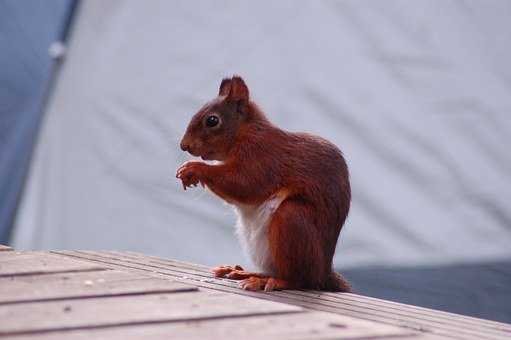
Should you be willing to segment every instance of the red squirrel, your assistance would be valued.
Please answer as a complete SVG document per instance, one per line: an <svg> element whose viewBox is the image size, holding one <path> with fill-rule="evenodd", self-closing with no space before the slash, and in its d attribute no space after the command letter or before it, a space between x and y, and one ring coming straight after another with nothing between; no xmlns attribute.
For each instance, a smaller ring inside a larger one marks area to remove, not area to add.
<svg viewBox="0 0 511 340"><path fill-rule="evenodd" d="M217 160L217 164L213 165L198 161L190 161L183 164L177 171L176 177L181 180L184 189L201 184L234 207L239 217L237 230L241 243L261 272L247 272L240 266L219 266L212 270L215 276L241 280L240 287L247 290L308 289L349 292L351 287L341 276L332 270L332 262L339 234L348 214L351 198L351 192L347 165L340 150L327 140L305 133L293 133L282 130L271 123L262 111L249 97L249 90L241 76L233 76L222 80L217 97L203 106L192 118L180 143L181 149L205 160Z"/></svg>

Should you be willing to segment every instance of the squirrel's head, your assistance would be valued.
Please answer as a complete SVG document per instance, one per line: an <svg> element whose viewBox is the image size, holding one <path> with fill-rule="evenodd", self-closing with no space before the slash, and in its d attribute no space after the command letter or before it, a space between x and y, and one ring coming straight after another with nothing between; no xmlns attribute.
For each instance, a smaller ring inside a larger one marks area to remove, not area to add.
<svg viewBox="0 0 511 340"><path fill-rule="evenodd" d="M222 80L217 97L203 106L192 118L189 124L180 144L182 150L186 151L195 156L199 156L205 160L225 160L234 144L240 127L248 115L249 107L249 90L242 78L234 75L231 79L227 78Z"/></svg>

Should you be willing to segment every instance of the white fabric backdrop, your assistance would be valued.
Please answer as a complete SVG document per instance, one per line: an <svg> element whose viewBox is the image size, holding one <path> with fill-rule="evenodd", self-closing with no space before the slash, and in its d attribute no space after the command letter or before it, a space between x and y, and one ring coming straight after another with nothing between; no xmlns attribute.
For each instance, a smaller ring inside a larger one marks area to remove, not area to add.
<svg viewBox="0 0 511 340"><path fill-rule="evenodd" d="M174 177L176 167L186 159L177 144L191 115L206 101L216 95L220 79L235 72L245 77L253 96L276 124L289 130L314 132L334 141L345 153L352 173L353 206L336 255L336 265L446 263L511 257L511 151L511 67L511 2L507 1L253 1L89 1L82 2L74 27L69 52L47 112L16 225L14 243L18 249L35 248L126 249L209 264L241 262L241 250L233 234L234 216L228 207L199 189L184 192Z"/></svg>

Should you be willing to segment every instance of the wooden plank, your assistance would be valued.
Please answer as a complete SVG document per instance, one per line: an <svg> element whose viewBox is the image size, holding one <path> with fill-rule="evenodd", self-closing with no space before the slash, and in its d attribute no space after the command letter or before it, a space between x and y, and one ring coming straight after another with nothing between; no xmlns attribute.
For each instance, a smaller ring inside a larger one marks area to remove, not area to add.
<svg viewBox="0 0 511 340"><path fill-rule="evenodd" d="M335 313L339 313L382 323L396 325L423 332L430 331L421 324L410 322L405 322L387 315L376 315L369 313L362 308L362 312L356 310L327 306L321 304L314 301L310 303L305 301L301 301L275 296L275 293L253 292L244 291L237 288L237 282L225 279L217 280L194 275L189 272L177 272L163 269L159 270L152 266L138 265L134 262L125 263L121 262L113 265L113 267L118 266L135 270L141 270L173 276L180 280L194 284L201 287L206 287L223 291L228 291L237 294L246 295L259 298L298 305L314 310L326 311ZM106 264L115 262L92 252L65 252L67 253L89 258L95 261L99 261ZM473 339L479 339L479 337L473 337Z"/></svg>
<svg viewBox="0 0 511 340"><path fill-rule="evenodd" d="M511 333L511 325L509 324L467 316L410 305L354 294L311 291L287 291L282 294L292 294L315 298L322 301L347 301L361 303L372 308L376 308L390 313L395 312L401 312L412 313L417 316L428 318L434 317L437 320L456 321L469 326L481 327L501 331L506 331ZM101 252L106 255L123 256L128 259L139 260L150 259L148 263L155 264L160 264L174 268L184 269L186 273L199 273L212 278L211 272L209 267L172 260L167 260L132 252L122 253L114 251Z"/></svg>
<svg viewBox="0 0 511 340"><path fill-rule="evenodd" d="M53 273L104 270L105 267L85 261L73 259L66 257L40 252L27 252L5 251L0 253L0 277L7 277L19 275L31 275Z"/></svg>
<svg viewBox="0 0 511 340"><path fill-rule="evenodd" d="M130 273L113 270L103 270L105 271L82 272L6 277L0 278L0 304L62 299L85 298L107 296L177 292L198 290L195 286L187 285L172 280L152 277L138 273Z"/></svg>
<svg viewBox="0 0 511 340"><path fill-rule="evenodd" d="M0 336L9 336L21 334L93 327L106 327L118 325L184 321L196 319L288 313L302 311L300 307L256 299L215 291L198 291L196 292L107 297L97 298L4 305L0 305Z"/></svg>
<svg viewBox="0 0 511 340"><path fill-rule="evenodd" d="M296 292L291 291L281 292L274 292L269 295L265 293L255 293L243 291L236 288L236 283L229 280L215 280L205 273L193 273L189 268L165 268L160 265L149 264L133 259L127 259L115 258L113 254L91 253L72 253L77 256L84 256L103 263L108 263L135 270L144 270L169 275L202 287L207 287L240 294L254 296L259 298L290 303L316 310L321 310L345 314L374 321L430 332L452 338L465 339L471 338L473 339L508 338L509 332L496 322L496 329L490 329L464 323L460 323L455 320L429 319L422 316L417 316L413 313L382 310L373 306L367 306L360 302L341 301L337 302L323 301L310 297L297 296Z"/></svg>
<svg viewBox="0 0 511 340"><path fill-rule="evenodd" d="M149 340L198 339L260 339L271 340L332 339L377 339L394 337L424 340L395 327L382 325L333 314L317 312L269 315L235 318L215 319L159 324L132 325L120 327L88 329L84 329L62 332L54 332L29 336L15 337L19 340L38 340L61 339L77 340L84 339L132 340L139 339Z"/></svg>
<svg viewBox="0 0 511 340"><path fill-rule="evenodd" d="M0 243L0 251L11 251L14 249L10 247L9 246L3 245L1 245Z"/></svg>
<svg viewBox="0 0 511 340"><path fill-rule="evenodd" d="M196 275L189 271L176 271L169 269L160 269L156 266L140 264L132 261L124 261L120 260L116 262L114 257L110 257L106 254L91 252L82 252L72 251L65 253L71 256L77 256L81 258L86 258L106 264L134 270L140 270L172 276L179 280L197 285L197 286L231 292L237 294L246 295L258 298L300 305L304 307L316 310L334 312L341 312L356 317L363 318L368 320L390 324L396 324L402 327L424 331L429 331L425 327L419 324L411 322L405 322L388 315L377 315L368 312L362 308L362 312L358 313L356 309L341 309L323 305L314 301L311 303L301 300L282 298L274 293L256 292L243 291L237 287L237 281L222 279L214 279L209 276L203 275Z"/></svg>
<svg viewBox="0 0 511 340"><path fill-rule="evenodd" d="M321 292L315 291L285 291L283 292L275 292L272 294L282 294L284 297L290 294L314 298L320 301L350 301L363 303L366 305L373 306L390 313L398 311L399 312L405 311L419 316L432 317L439 319L460 321L462 324L480 327L482 326L501 331L504 330L511 332L511 325L503 323L439 311L387 301L379 299L361 296L354 294ZM223 282L236 283L237 281L223 279L219 281L218 279L211 281L212 277L209 267L199 265L195 265L179 261L158 259L158 261L150 260L150 264L166 262L172 269L177 268L183 275L196 274L209 279L207 281L215 282L217 281ZM153 257L134 253L127 254L109 251L99 253L104 256L123 256L129 260L128 263L146 263L144 262L131 262L130 260L138 260ZM162 268L162 266L154 266L154 268ZM94 252L89 253L94 255ZM193 266L197 267L194 270Z"/></svg>
<svg viewBox="0 0 511 340"><path fill-rule="evenodd" d="M433 316L438 319L454 320L479 327L487 327L491 329L504 330L511 332L511 325L495 321L488 320L431 309L390 301L354 294L345 293L341 294L337 293L312 291L291 291L288 293L317 298L320 300L333 301L338 300L359 302L371 306L377 307L388 312L399 311L405 311L420 316ZM150 264L160 264L163 266L169 266L173 268L185 269L187 273L193 272L206 274L207 276L211 276L211 272L210 268L206 266L168 259L164 259L133 252L124 252L108 251L101 254L109 254L135 260L148 259Z"/></svg>

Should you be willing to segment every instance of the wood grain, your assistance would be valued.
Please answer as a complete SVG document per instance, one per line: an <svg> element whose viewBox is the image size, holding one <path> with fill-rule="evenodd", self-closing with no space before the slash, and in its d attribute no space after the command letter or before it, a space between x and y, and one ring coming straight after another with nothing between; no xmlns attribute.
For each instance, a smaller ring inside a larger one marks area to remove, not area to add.
<svg viewBox="0 0 511 340"><path fill-rule="evenodd" d="M397 311L405 311L420 316L433 316L438 319L455 320L463 323L486 327L491 329L504 330L511 332L511 325L499 322L462 315L421 307L360 295L343 293L343 294L327 292L307 291L293 291L289 293L312 297L322 300L333 300L337 299L351 301L355 301L370 306L376 306L379 308L385 309L390 312ZM174 268L187 269L193 271L202 273L211 277L211 272L210 268L206 266L168 259L164 259L156 257L133 252L123 252L110 251L101 253L105 254L109 254L137 260L144 259L149 259L149 263L154 264L160 264L164 266L170 266Z"/></svg>
<svg viewBox="0 0 511 340"><path fill-rule="evenodd" d="M444 312L436 316L435 311L424 309L432 314L428 315L417 314L408 310L400 310L398 306L394 305L390 308L372 303L367 305L362 301L355 301L343 300L343 296L352 294L337 294L336 297L341 301L326 301L320 297L312 296L316 293L291 291L273 293L269 294L245 292L236 288L236 283L229 280L215 280L199 266L195 271L187 264L176 263L164 265L156 263L154 259L144 257L138 258L131 254L125 257L112 253L73 253L77 256L87 256L91 259L107 264L112 264L134 270L146 270L175 277L180 280L189 282L201 287L205 287L277 301L299 305L311 309L339 313L365 319L409 328L424 332L432 333L450 338L463 339L509 339L509 325L485 320L478 323L476 318L465 317L453 314L453 319L445 316L452 314Z"/></svg>
<svg viewBox="0 0 511 340"><path fill-rule="evenodd" d="M0 253L0 277L7 277L19 275L31 275L53 273L102 270L107 267L80 260L67 258L57 255L40 252L26 252L4 251Z"/></svg>
<svg viewBox="0 0 511 340"><path fill-rule="evenodd" d="M370 308L375 308L383 310L390 313L397 312L403 312L412 313L418 317L433 318L436 320L455 321L468 326L481 327L494 330L511 332L511 325L509 324L462 315L405 304L371 297L348 293L340 293L309 291L288 291L280 293L285 294L291 294L314 298L320 301L346 301L362 303ZM199 273L208 277L212 277L210 267L173 260L154 257L132 252L119 253L115 251L101 252L106 255L123 256L127 259L136 260L145 260L152 264L167 266L178 269L187 273Z"/></svg>
<svg viewBox="0 0 511 340"><path fill-rule="evenodd" d="M147 295L107 297L62 301L54 301L4 305L0 305L0 336L58 330L135 324L161 322L173 322L207 318L236 317L250 315L260 315L298 312L303 310L299 307L273 302L260 300L216 291L198 291L190 293L155 294Z"/></svg>
<svg viewBox="0 0 511 340"><path fill-rule="evenodd" d="M101 270L103 271L80 272L39 275L28 275L0 278L0 304L61 299L84 298L107 296L179 292L197 290L195 286L187 285L171 280L152 277L138 273L131 273L114 270Z"/></svg>
<svg viewBox="0 0 511 340"><path fill-rule="evenodd" d="M141 339L147 340L200 339L263 339L267 340L330 339L374 339L394 337L423 340L406 330L390 326L382 325L333 314L317 312L284 314L188 321L174 323L135 325L119 327L92 329L82 329L71 331L25 336L15 339L36 340L63 339L75 340L86 339L130 340Z"/></svg>

